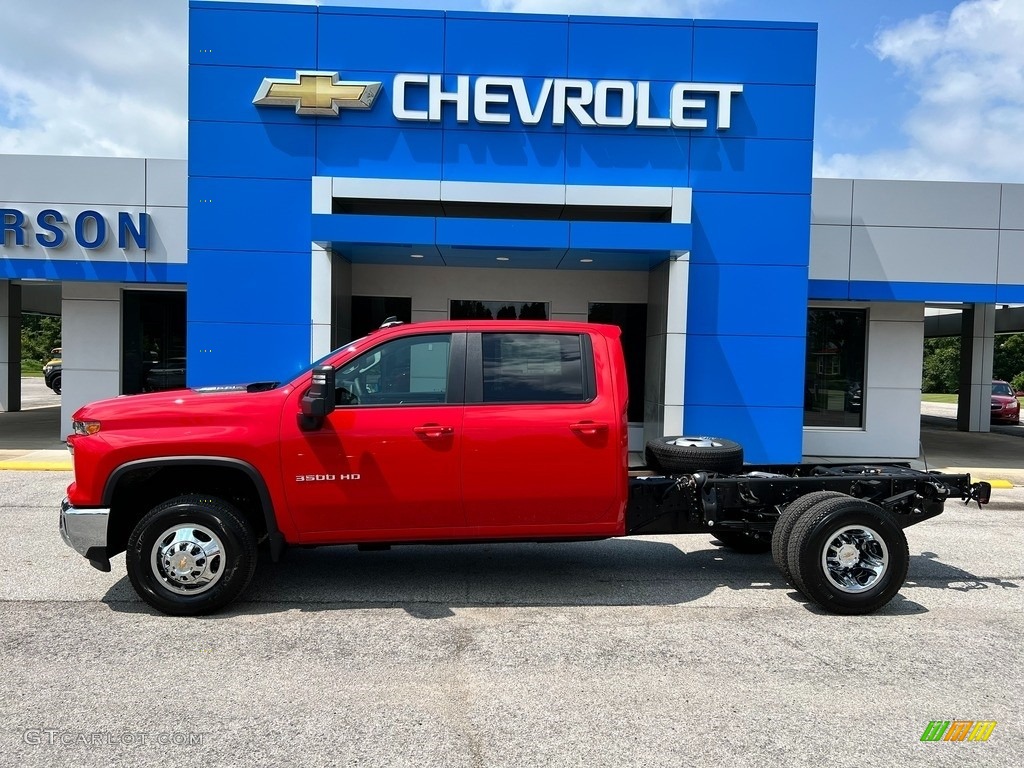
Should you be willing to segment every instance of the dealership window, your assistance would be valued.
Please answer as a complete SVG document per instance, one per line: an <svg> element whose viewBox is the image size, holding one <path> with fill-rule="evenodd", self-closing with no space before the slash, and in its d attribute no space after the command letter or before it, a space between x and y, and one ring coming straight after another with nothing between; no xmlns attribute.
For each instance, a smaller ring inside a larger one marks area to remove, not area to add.
<svg viewBox="0 0 1024 768"><path fill-rule="evenodd" d="M358 339L379 328L382 323L390 317L395 317L399 320L406 323L411 322L411 298L405 297L352 296L352 314L351 318L352 338Z"/></svg>
<svg viewBox="0 0 1024 768"><path fill-rule="evenodd" d="M186 382L186 296L184 292L162 291L131 291L124 291L122 303L122 393L127 394L183 388Z"/></svg>
<svg viewBox="0 0 1024 768"><path fill-rule="evenodd" d="M548 303L544 302L486 301L476 300L451 300L450 305L449 316L451 320L549 320Z"/></svg>
<svg viewBox="0 0 1024 768"><path fill-rule="evenodd" d="M864 423L867 310L810 308L808 316L807 351L804 397L804 426L845 427L863 427Z"/></svg>

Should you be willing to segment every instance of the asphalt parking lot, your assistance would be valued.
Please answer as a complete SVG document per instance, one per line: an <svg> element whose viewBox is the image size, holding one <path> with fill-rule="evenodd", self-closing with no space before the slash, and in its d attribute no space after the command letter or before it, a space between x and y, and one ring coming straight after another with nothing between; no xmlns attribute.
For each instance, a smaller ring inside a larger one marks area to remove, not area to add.
<svg viewBox="0 0 1024 768"><path fill-rule="evenodd" d="M362 554L349 547L291 551L281 564L262 563L250 590L233 609L210 618L180 619L157 615L134 596L118 555L111 573L98 573L59 539L55 512L69 473L0 471L0 512L7 532L0 540L0 695L3 706L0 752L6 765L136 765L167 761L202 765L535 766L813 766L847 764L1017 765L1023 750L1021 648L1024 625L1024 555L1020 544L1024 489L999 490L984 512L952 503L944 515L908 530L912 559L908 584L894 602L872 617L822 615L783 582L767 555L741 556L718 548L709 537L652 537L589 543L411 547ZM983 743L921 743L929 720L997 720L991 739Z"/></svg>

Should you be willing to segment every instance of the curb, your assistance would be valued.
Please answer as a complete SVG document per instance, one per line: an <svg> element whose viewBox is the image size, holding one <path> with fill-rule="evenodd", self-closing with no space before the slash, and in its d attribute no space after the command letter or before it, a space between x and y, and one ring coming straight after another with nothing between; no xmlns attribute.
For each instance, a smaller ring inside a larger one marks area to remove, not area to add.
<svg viewBox="0 0 1024 768"><path fill-rule="evenodd" d="M46 462L24 461L0 461L0 471L6 470L15 471L72 471L73 468L71 462Z"/></svg>

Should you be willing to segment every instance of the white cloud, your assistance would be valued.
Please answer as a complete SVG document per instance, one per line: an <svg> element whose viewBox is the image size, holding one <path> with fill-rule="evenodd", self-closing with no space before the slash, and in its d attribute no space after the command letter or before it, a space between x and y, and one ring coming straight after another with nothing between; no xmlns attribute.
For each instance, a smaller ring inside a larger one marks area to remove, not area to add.
<svg viewBox="0 0 1024 768"><path fill-rule="evenodd" d="M872 49L881 60L892 63L917 100L901 126L908 142L901 148L862 155L839 154L816 157L815 174L825 176L959 180L1024 181L1024 152L1019 151L1024 135L1024 4L1019 0L964 0L949 14L927 14L878 32Z"/></svg>
<svg viewBox="0 0 1024 768"><path fill-rule="evenodd" d="M0 53L0 148L7 153L185 157L187 128L187 3L181 0L140 3L133 0L105 0L101 3L84 3L77 0L4 0L4 18L17 19L17 25L8 27Z"/></svg>
<svg viewBox="0 0 1024 768"><path fill-rule="evenodd" d="M532 13L630 16L674 17L690 18L704 16L710 7L719 4L720 0L483 0L485 10L494 11Z"/></svg>

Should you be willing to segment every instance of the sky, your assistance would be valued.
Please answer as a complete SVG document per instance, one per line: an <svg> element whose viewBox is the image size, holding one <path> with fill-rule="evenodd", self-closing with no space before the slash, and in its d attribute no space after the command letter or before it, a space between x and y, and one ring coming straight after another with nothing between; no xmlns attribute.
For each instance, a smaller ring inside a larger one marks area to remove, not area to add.
<svg viewBox="0 0 1024 768"><path fill-rule="evenodd" d="M557 13L810 21L819 23L814 175L861 178L1024 182L1024 0L633 0L320 0L319 4ZM0 153L185 158L187 131L187 0L3 0L4 17L19 23L7 26L0 52ZM316 0L290 0L314 5Z"/></svg>

